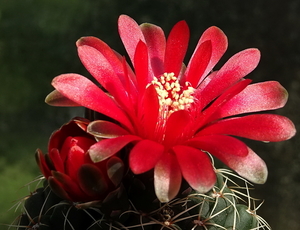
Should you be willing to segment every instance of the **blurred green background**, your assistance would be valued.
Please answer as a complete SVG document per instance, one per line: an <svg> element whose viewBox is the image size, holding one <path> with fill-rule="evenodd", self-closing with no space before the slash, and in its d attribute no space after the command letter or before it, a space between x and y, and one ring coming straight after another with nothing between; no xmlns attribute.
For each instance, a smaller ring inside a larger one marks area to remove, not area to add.
<svg viewBox="0 0 300 230"><path fill-rule="evenodd" d="M187 0L183 1L169 0L0 0L0 131L0 223L10 224L20 212L8 211L14 202L34 189L25 185L39 175L34 156L36 148L46 150L48 137L52 132L73 117L82 114L82 109L56 108L44 104L44 98L52 89L50 83L52 78L61 73L73 72L87 75L77 56L75 44L76 40L82 36L92 35L99 37L124 55L124 51L117 32L117 19L120 14L127 14L134 18L138 23L149 22L160 25L168 33L171 27L178 21L184 19L188 22L191 32L190 55L203 31L212 24L220 27L229 38L229 48L221 63L240 50L251 47L258 47L262 53L262 60L257 69L248 76L255 82L271 80L278 80L289 92L290 97L286 107L276 112L288 116L299 127L300 117L300 2L296 0L277 1L267 0L242 1L238 0L223 1L211 0ZM257 213L264 217L271 225L274 230L288 229L293 230L300 230L300 159L299 154L300 144L299 135L290 140L282 143L265 143L249 142L250 146L267 162L269 170L269 179L265 185L255 187L254 196L266 200ZM5 225L0 225L0 229L7 229Z"/></svg>

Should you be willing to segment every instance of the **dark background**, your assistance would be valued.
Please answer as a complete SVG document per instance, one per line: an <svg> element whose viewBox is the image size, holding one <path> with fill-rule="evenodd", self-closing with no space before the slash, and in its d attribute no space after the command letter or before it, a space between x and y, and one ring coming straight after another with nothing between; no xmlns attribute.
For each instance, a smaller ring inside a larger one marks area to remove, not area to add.
<svg viewBox="0 0 300 230"><path fill-rule="evenodd" d="M221 64L234 54L246 48L257 47L262 53L262 58L258 68L248 76L255 82L273 80L279 81L289 92L289 100L286 106L275 112L290 117L299 128L300 117L300 1L296 0L277 1L267 0L242 1L238 0L223 1L209 0L188 0L182 1L166 0L16 0L0 0L0 138L0 223L11 223L15 211L6 212L13 205L12 201L28 193L27 187L19 189L39 174L34 158L35 148L46 150L47 140L52 131L60 126L74 116L81 115L82 110L50 107L44 103L44 98L52 89L50 83L52 78L61 73L73 72L87 75L77 56L75 44L76 40L82 36L92 35L99 37L124 55L124 51L117 32L117 19L120 14L127 14L132 17L139 23L150 22L161 26L167 34L172 26L178 21L183 19L188 22L191 32L190 55L203 31L211 25L219 26L229 38L229 48L222 60ZM249 142L250 146L266 161L269 169L269 178L265 185L257 186L253 193L255 197L266 200L257 213L269 222L274 230L300 230L300 179L299 134L292 139L281 143L268 143Z"/></svg>

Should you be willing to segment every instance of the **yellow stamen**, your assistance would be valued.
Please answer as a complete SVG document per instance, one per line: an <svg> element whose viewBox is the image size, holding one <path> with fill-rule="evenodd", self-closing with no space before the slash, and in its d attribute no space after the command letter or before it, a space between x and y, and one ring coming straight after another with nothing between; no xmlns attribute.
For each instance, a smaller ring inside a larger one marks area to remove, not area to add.
<svg viewBox="0 0 300 230"><path fill-rule="evenodd" d="M175 112L175 111L188 109L194 101L193 92L194 94L195 89L191 86L189 82L186 82L184 86L181 86L176 76L172 73L165 73L158 78L154 77L154 80L150 83L155 86L159 99L160 109L164 117L169 117L171 113Z"/></svg>

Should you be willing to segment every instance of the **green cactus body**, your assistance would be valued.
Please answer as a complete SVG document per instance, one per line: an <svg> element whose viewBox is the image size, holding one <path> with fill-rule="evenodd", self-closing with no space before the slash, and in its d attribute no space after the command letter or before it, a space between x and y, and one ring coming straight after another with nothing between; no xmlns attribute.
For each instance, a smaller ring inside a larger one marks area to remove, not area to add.
<svg viewBox="0 0 300 230"><path fill-rule="evenodd" d="M149 179L145 181L144 177L130 177L126 183L111 193L102 202L78 203L74 203L62 200L53 193L45 181L43 188L39 188L28 197L24 203L24 213L20 216L17 230L33 229L58 230L73 230L122 229L134 229L155 230L166 229L189 230L211 230L220 229L233 230L270 229L267 223L253 211L249 209L249 202L254 201L249 196L247 188L240 187L240 193L237 186L228 186L229 179L222 173L217 173L217 181L213 189L205 194L198 193L187 186L183 185L181 192L177 198L167 203L162 204L155 197L153 189L153 184ZM246 194L242 195L242 190L246 190Z"/></svg>

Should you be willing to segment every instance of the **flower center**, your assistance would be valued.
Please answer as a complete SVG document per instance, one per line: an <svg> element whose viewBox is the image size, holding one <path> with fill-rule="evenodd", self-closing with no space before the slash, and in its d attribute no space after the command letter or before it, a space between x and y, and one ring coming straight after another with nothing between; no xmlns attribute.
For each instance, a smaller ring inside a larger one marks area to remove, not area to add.
<svg viewBox="0 0 300 230"><path fill-rule="evenodd" d="M185 86L181 86L179 82L177 77L172 73L165 73L158 78L154 77L154 79L151 83L154 85L158 95L160 105L160 109L166 119L168 117L175 111L188 109L194 101L193 92L194 94L195 88L191 87L189 82L185 82Z"/></svg>

